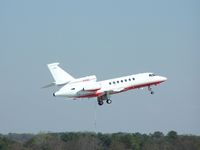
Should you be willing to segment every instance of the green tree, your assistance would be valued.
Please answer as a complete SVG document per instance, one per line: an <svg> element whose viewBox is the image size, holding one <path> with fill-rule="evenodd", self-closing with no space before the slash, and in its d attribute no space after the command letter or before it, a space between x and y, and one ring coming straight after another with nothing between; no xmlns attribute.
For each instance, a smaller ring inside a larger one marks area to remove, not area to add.
<svg viewBox="0 0 200 150"><path fill-rule="evenodd" d="M168 131L167 137L172 140L177 139L178 136L176 131L170 131L169 133Z"/></svg>
<svg viewBox="0 0 200 150"><path fill-rule="evenodd" d="M153 133L152 136L154 138L163 138L164 136L164 134L162 132L158 131L157 131Z"/></svg>

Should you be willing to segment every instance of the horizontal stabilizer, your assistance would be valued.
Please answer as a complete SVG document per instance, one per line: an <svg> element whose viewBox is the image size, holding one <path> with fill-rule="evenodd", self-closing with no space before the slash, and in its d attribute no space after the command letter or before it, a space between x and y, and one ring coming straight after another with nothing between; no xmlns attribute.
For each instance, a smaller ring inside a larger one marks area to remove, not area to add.
<svg viewBox="0 0 200 150"><path fill-rule="evenodd" d="M46 88L50 87L55 86L55 85L54 81L53 83L51 83L42 87L42 88Z"/></svg>

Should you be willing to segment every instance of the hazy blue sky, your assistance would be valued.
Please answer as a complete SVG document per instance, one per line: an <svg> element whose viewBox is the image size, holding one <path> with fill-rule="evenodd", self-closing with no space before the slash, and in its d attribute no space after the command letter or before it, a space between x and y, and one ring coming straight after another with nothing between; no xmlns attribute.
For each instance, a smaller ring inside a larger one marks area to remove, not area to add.
<svg viewBox="0 0 200 150"><path fill-rule="evenodd" d="M6 133L13 132L22 133L26 132L37 133L41 131L51 131L55 132L74 131L94 131L94 112L96 106L97 119L97 131L104 132L136 132L147 133L157 131L161 131L165 133L171 130L175 130L179 133L184 134L196 134L200 135L200 77L199 61L200 53L200 1L196 0L170 0L166 1L154 0L127 0L123 1L115 0L106 0L96 1L92 0L76 1L64 1L36 0L32 1L24 0L0 0L0 81L1 85L0 92L0 133ZM45 64L52 62L61 62L60 66L70 73L75 77L80 77L95 74L99 80L117 77L142 72L146 72L151 71L164 76L168 77L168 81L154 88L155 95L151 96L147 90L135 90L111 96L114 103L100 107L96 105L96 99L89 99L74 101L67 99L52 97L52 93L58 88L41 89L40 87L53 81L53 79Z"/></svg>

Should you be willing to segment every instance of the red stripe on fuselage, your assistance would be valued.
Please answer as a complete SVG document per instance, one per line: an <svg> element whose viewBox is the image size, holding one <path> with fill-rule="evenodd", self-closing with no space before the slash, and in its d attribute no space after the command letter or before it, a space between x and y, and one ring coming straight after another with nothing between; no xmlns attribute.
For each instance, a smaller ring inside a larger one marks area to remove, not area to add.
<svg viewBox="0 0 200 150"><path fill-rule="evenodd" d="M101 93L95 93L81 96L75 97L78 98L88 98L97 97L103 95L104 92L99 92Z"/></svg>
<svg viewBox="0 0 200 150"><path fill-rule="evenodd" d="M157 81L159 82L155 82L143 84L132 86L127 87L123 90L118 92L110 92L110 94L114 94L123 92L134 89L139 88L140 88L153 85L157 85L163 82L164 81ZM104 92L100 92L96 91L98 92L86 95L75 97L78 98L89 98L96 97L100 96L104 94Z"/></svg>

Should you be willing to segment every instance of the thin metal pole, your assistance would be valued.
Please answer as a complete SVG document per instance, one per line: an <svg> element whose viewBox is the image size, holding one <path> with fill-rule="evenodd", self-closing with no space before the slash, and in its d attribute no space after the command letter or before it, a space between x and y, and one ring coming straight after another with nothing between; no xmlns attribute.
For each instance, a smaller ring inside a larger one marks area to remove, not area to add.
<svg viewBox="0 0 200 150"><path fill-rule="evenodd" d="M97 117L97 113L96 115L97 111L96 113L97 109L97 104L95 100L94 107L94 130L96 135L97 133L97 119L96 121Z"/></svg>
<svg viewBox="0 0 200 150"><path fill-rule="evenodd" d="M96 115L97 111L97 104L95 100L94 102L94 133L95 131L94 140L94 150L96 150L96 145L95 140L97 133L97 113Z"/></svg>

